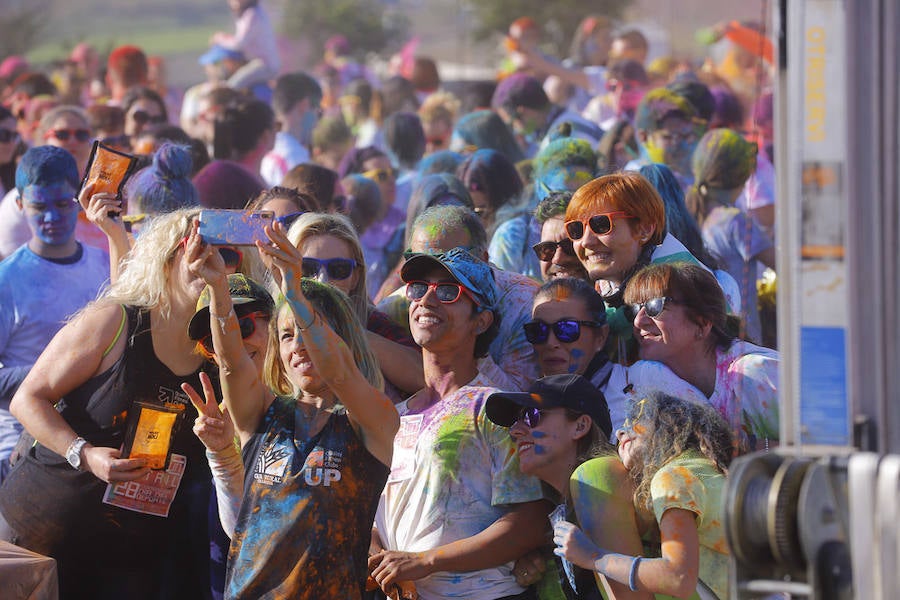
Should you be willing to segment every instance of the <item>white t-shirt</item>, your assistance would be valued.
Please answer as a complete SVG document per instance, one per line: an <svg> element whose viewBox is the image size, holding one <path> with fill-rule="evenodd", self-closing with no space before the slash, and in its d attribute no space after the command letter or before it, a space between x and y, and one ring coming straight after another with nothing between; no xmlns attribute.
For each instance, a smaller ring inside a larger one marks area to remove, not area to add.
<svg viewBox="0 0 900 600"><path fill-rule="evenodd" d="M539 479L521 474L517 455L507 429L494 424L485 416L484 405L488 396L498 390L480 373L472 382L423 410L411 411L404 402L396 406L401 415L401 428L395 439L392 471L382 495L376 515L376 526L387 549L411 552L425 551L474 535L484 530L507 512L506 506L540 499L542 495ZM415 582L420 597L424 600L463 598L489 600L522 593L524 589L517 584L511 571L513 562L501 566L468 572L438 572Z"/></svg>

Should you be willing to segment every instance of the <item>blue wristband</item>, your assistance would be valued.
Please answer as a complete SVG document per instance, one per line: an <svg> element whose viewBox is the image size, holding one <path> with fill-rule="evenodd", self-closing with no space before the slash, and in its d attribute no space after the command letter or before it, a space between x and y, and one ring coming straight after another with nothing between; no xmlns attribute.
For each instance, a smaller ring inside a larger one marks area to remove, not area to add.
<svg viewBox="0 0 900 600"><path fill-rule="evenodd" d="M637 572L637 568L641 560L642 556L635 556L631 564L628 580L629 589L632 591L638 591L636 578Z"/></svg>

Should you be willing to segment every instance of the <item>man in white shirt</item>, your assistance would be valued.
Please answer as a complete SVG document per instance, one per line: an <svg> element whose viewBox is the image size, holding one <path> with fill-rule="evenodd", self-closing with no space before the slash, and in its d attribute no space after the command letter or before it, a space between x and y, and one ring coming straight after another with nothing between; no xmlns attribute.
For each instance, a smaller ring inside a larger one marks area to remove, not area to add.
<svg viewBox="0 0 900 600"><path fill-rule="evenodd" d="M299 164L310 162L310 150L313 130L321 114L322 89L314 78L303 72L296 72L280 76L276 81L272 99L272 107L282 128L276 133L275 147L262 159L261 174L268 186L280 185L285 175L290 169Z"/></svg>

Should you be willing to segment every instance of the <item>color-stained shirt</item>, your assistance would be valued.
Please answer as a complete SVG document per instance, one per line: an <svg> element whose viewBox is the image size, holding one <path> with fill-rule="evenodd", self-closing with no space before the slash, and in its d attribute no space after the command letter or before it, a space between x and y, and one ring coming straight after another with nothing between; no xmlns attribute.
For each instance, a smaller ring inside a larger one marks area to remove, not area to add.
<svg viewBox="0 0 900 600"><path fill-rule="evenodd" d="M751 444L757 440L779 440L778 365L780 357L776 351L736 339L727 350L716 349L716 383L714 391L708 398L696 387L672 374L667 365L654 361L640 361L640 373L637 378L643 381L667 380L668 384L661 390L669 395L683 399L709 403L714 406L732 427L736 435L750 438ZM634 375L632 371L638 363L628 369Z"/></svg>
<svg viewBox="0 0 900 600"><path fill-rule="evenodd" d="M668 509L679 508L695 514L700 547L699 578L716 593L719 598L728 598L728 571L729 555L722 523L722 496L726 479L724 474L717 469L713 462L694 451L689 451L664 465L656 472L651 481L651 496L654 513L658 523Z"/></svg>
<svg viewBox="0 0 900 600"><path fill-rule="evenodd" d="M529 214L514 216L498 225L491 239L488 251L490 262L501 269L525 275L537 281L541 281L540 263L532 249L533 245L541 241L541 224Z"/></svg>
<svg viewBox="0 0 900 600"><path fill-rule="evenodd" d="M533 347L525 338L523 325L531 319L532 302L539 285L529 277L493 267L497 292L497 306L502 318L498 334L490 346L488 357L480 360L478 368L500 389L507 391L524 391L540 376ZM409 302L405 296L405 288L401 287L379 303L377 308L409 331Z"/></svg>
<svg viewBox="0 0 900 600"><path fill-rule="evenodd" d="M319 433L310 437L307 418L295 399L277 398L267 412L258 430L243 450L246 476L244 498L229 556L225 598L287 598L316 600L324 598L361 599L367 575L367 555L375 509L389 469L368 451L351 426L345 410L339 407Z"/></svg>
<svg viewBox="0 0 900 600"><path fill-rule="evenodd" d="M42 258L23 245L0 264L0 368L26 367L33 364L68 318L96 298L109 277L109 256L100 250L89 246L82 246L83 252L80 259L70 264L62 264ZM8 457L23 428L6 408L0 410L0 458ZM0 398L0 405L9 406L11 396Z"/></svg>
<svg viewBox="0 0 900 600"><path fill-rule="evenodd" d="M413 410L403 403L397 407L401 415L401 428L395 440L392 470L378 507L375 524L387 549L413 552L428 550L478 534L506 513L509 505L537 500L543 497L539 480L521 473L516 452L507 428L496 426L484 414L485 399L497 389L480 373L475 379L455 392L423 409ZM501 566L462 573L438 572L415 582L420 597L424 600L459 598L490 600L524 592L511 573L513 562Z"/></svg>

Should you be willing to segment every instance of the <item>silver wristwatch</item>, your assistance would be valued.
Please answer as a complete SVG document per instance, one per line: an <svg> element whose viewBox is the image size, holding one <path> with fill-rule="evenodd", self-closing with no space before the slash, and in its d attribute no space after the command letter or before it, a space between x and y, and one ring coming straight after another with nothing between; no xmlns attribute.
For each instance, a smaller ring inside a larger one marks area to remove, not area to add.
<svg viewBox="0 0 900 600"><path fill-rule="evenodd" d="M82 463L81 451L88 442L83 437L77 437L69 446L65 453L65 457L68 463L76 470L80 470Z"/></svg>

